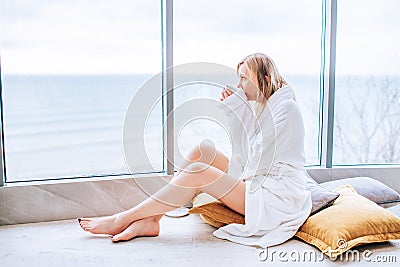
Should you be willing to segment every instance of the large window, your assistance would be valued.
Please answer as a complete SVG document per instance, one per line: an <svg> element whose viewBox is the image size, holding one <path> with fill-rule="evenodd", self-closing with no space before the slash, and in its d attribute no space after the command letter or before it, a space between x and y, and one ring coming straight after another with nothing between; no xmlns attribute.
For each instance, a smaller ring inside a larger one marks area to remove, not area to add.
<svg viewBox="0 0 400 267"><path fill-rule="evenodd" d="M333 163L339 165L390 163L399 163L400 159L400 49L400 37L399 33L400 21L398 14L400 3L396 0L373 1L357 0L338 1L338 10L337 14L338 22L337 31L336 92Z"/></svg>
<svg viewBox="0 0 400 267"><path fill-rule="evenodd" d="M297 100L301 108L306 126L306 151L307 165L319 165L318 139L319 131L319 110L320 88L319 84L322 16L322 1L309 0L301 1L216 1L192 1L174 0L174 64L180 64L192 62L214 62L235 69L239 61L246 55L257 52L266 53L272 57L283 75L292 86L295 91ZM186 152L204 137L212 139L219 149L230 155L228 136L224 131L213 122L203 120L187 125L184 132L186 139L191 136L191 142L182 143L182 150ZM190 85L175 91L176 103L200 97L207 97L219 99L221 88L216 86L201 85L196 86Z"/></svg>
<svg viewBox="0 0 400 267"><path fill-rule="evenodd" d="M165 153L178 149L174 154L185 155L203 139L209 139L227 155L231 155L229 134L218 122L204 117L183 122L175 120L174 141L163 126L171 108L184 113L202 109L202 100L218 100L222 87L216 84L199 83L175 84L174 101L166 104L162 84L170 85L164 75L155 75L172 62L175 66L196 62L214 63L234 70L242 57L255 52L266 53L274 59L281 73L293 88L304 118L306 134L305 146L307 165L325 164L331 166L331 154L335 165L398 163L400 159L400 53L399 21L396 11L400 9L398 0L333 0L211 1L192 1L174 0L172 9L166 8L172 1L94 0L18 1L4 0L0 12L1 37L0 44L3 107L4 160L7 182L73 177L102 176L165 171ZM128 127L136 132L125 139L126 114L133 114ZM321 95L321 81L333 83L332 75L336 72L335 88L324 87ZM337 20L336 43L330 30ZM129 149L132 158L124 157ZM127 161L135 162L133 169Z"/></svg>
<svg viewBox="0 0 400 267"><path fill-rule="evenodd" d="M96 0L64 1L17 1L7 0L2 2L0 13L1 34L0 45L2 67L5 162L7 182L68 177L104 175L129 173L124 157L122 135L126 110L132 98L145 80L162 69L161 28L161 1L135 1L129 0L103 1ZM148 125L147 143L154 144L146 147L154 166L130 170L136 172L162 171L162 119L161 109L155 109L156 113L152 115ZM161 81L157 86L161 97Z"/></svg>

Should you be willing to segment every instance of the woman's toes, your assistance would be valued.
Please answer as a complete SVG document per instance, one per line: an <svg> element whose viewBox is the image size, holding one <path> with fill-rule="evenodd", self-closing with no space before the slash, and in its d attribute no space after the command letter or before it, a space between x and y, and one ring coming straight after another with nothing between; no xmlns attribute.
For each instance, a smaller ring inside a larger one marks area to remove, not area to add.
<svg viewBox="0 0 400 267"><path fill-rule="evenodd" d="M79 224L82 229L86 231L89 231L91 229L90 225L86 222L82 222Z"/></svg>
<svg viewBox="0 0 400 267"><path fill-rule="evenodd" d="M79 226L83 229L84 229L84 225L85 226L82 222L78 224L80 225Z"/></svg>
<svg viewBox="0 0 400 267"><path fill-rule="evenodd" d="M122 235L121 234L117 234L119 235L111 236L110 238L112 242L118 242L123 240L120 239Z"/></svg>
<svg viewBox="0 0 400 267"><path fill-rule="evenodd" d="M132 223L130 226L120 233L111 237L111 240L112 242L127 241L135 237L136 237L135 228L135 223Z"/></svg>

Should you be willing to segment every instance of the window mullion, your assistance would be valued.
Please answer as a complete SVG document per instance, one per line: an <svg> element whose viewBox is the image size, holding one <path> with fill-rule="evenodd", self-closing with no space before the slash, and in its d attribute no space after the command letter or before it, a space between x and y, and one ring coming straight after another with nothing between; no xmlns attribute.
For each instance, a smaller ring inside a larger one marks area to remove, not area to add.
<svg viewBox="0 0 400 267"><path fill-rule="evenodd" d="M334 115L335 85L336 52L336 39L337 17L337 0L324 0L324 14L325 18L323 27L324 37L323 43L322 76L321 82L322 88L322 97L321 102L322 114L320 122L321 128L321 142L320 147L321 151L320 158L322 167L328 168L332 168L333 148Z"/></svg>
<svg viewBox="0 0 400 267"><path fill-rule="evenodd" d="M4 186L5 182L5 177L6 179L5 172L5 168L4 159L5 161L4 154L4 144L3 139L4 141L3 134L3 107L2 88L1 69L1 57L0 60L0 121L0 167L1 167L0 174L0 187Z"/></svg>
<svg viewBox="0 0 400 267"><path fill-rule="evenodd" d="M166 157L164 160L164 164L166 164L166 168L167 174L172 175L174 172L174 116L173 112L174 104L173 85L174 87L173 76L173 7L173 0L163 0L163 48L163 98L166 99L166 118L166 122L164 126L164 149Z"/></svg>

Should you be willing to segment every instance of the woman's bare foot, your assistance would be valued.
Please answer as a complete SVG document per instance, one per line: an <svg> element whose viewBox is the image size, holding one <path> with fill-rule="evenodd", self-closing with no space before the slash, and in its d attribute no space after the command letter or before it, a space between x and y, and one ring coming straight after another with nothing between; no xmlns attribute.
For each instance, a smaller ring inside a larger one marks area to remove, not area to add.
<svg viewBox="0 0 400 267"><path fill-rule="evenodd" d="M124 230L129 226L130 222L125 222L118 213L114 215L105 217L93 218L79 218L78 221L83 230L87 231L93 234L102 234L115 235L122 232Z"/></svg>
<svg viewBox="0 0 400 267"><path fill-rule="evenodd" d="M158 236L159 234L160 229L159 220L153 218L153 217L149 217L134 222L128 227L125 230L118 234L111 237L112 242L127 241L136 237L151 237Z"/></svg>

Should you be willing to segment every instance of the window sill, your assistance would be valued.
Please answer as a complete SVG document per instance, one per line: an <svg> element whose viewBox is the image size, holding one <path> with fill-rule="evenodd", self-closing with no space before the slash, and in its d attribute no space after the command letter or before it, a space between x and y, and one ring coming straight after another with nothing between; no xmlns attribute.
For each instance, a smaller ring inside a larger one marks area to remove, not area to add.
<svg viewBox="0 0 400 267"><path fill-rule="evenodd" d="M128 175L108 176L88 177L57 179L40 180L30 181L17 181L13 182L5 183L4 187L9 187L30 186L44 185L63 184L79 183L86 182L94 182L101 181L120 180L128 179L145 178L168 177L170 176L165 173L161 173L157 172L158 173L150 173L140 174Z"/></svg>
<svg viewBox="0 0 400 267"><path fill-rule="evenodd" d="M92 217L108 215L125 210L139 203L149 195L139 186L138 179L145 179L153 184L157 186L171 178L171 176L154 173L155 174L132 175L113 177L106 177L84 178L44 181L9 183L5 186L0 188L0 200L2 204L0 207L0 225L51 221L68 219L80 217Z"/></svg>

